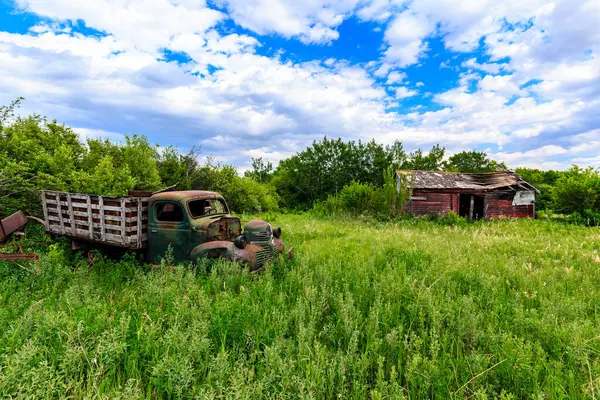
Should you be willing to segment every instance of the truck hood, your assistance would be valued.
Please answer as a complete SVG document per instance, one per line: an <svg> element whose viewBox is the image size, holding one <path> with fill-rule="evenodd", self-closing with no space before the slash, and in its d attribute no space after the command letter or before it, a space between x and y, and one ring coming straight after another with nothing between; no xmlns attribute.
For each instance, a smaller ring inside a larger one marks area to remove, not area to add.
<svg viewBox="0 0 600 400"><path fill-rule="evenodd" d="M199 218L194 220L193 226L195 230L205 232L207 241L224 240L229 241L233 241L237 236L241 235L241 223L240 219L226 214L220 215L212 215Z"/></svg>

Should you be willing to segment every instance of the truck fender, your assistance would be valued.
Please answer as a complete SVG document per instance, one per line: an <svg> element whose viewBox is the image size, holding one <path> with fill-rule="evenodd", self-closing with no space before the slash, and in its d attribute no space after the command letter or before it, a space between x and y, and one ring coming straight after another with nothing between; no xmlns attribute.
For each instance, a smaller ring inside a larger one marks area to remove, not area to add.
<svg viewBox="0 0 600 400"><path fill-rule="evenodd" d="M236 247L233 242L225 241L213 241L197 245L190 253L190 260L194 261L198 258L203 257L213 259L219 258L226 259L243 264L248 265L252 269L256 269L256 252L262 250L260 246L249 244L243 249Z"/></svg>

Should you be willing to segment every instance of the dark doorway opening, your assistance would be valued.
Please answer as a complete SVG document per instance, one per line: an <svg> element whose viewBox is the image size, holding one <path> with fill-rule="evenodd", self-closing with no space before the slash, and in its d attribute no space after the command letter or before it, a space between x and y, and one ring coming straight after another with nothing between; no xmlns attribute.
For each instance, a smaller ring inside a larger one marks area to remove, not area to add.
<svg viewBox="0 0 600 400"><path fill-rule="evenodd" d="M459 194L459 215L463 217L475 219L480 219L485 217L484 212L484 198L483 196L467 194ZM471 197L473 200L473 204L471 205ZM472 206L472 215L471 212L471 208Z"/></svg>

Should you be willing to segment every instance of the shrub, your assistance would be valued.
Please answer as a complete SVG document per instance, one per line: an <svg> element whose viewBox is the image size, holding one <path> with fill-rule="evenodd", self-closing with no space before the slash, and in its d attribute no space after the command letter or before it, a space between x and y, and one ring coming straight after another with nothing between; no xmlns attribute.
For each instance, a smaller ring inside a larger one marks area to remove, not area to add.
<svg viewBox="0 0 600 400"><path fill-rule="evenodd" d="M373 185L352 181L351 183L343 188L338 195L340 203L344 211L353 214L361 214L371 210L372 208L372 200L376 190Z"/></svg>
<svg viewBox="0 0 600 400"><path fill-rule="evenodd" d="M460 225L466 224L468 221L464 218L459 216L456 212L452 211L449 211L449 212L442 215L437 218L437 222L441 225L451 226Z"/></svg>
<svg viewBox="0 0 600 400"><path fill-rule="evenodd" d="M584 210L593 210L600 211L600 174L592 168L584 169L574 166L556 181L556 185L553 192L555 203L558 211L564 213L568 214L576 212L583 215Z"/></svg>
<svg viewBox="0 0 600 400"><path fill-rule="evenodd" d="M354 181L347 185L336 195L330 195L326 200L315 203L312 210L317 215L331 215L341 213L345 213L354 215L363 214L368 214L385 219L392 219L404 215L404 206L411 195L412 191L412 187L408 178L398 191L396 184L396 177L392 170L383 172L384 184L380 189L371 184Z"/></svg>

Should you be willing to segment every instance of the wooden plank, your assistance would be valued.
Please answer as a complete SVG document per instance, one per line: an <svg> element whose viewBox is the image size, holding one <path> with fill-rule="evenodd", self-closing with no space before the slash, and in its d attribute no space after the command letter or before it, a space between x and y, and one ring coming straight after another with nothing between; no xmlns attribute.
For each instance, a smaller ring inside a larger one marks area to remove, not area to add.
<svg viewBox="0 0 600 400"><path fill-rule="evenodd" d="M71 230L74 235L75 224L73 223L74 219L75 221L73 211L71 194L67 194L68 209L70 222L71 226Z"/></svg>
<svg viewBox="0 0 600 400"><path fill-rule="evenodd" d="M105 239L102 243L114 245L121 247L123 247L122 240L122 236L114 234L106 233L105 235ZM76 229L76 234L74 235L70 234L64 235L70 237L75 236L89 241L89 231L86 229ZM59 227L55 225L50 227L50 231L57 233L60 233ZM132 243L138 242L137 241L138 234L130 236L132 239ZM147 234L142 234L141 240L146 242L147 238ZM94 242L101 242L100 240L94 240ZM135 246L124 246L129 247L135 248Z"/></svg>
<svg viewBox="0 0 600 400"><path fill-rule="evenodd" d="M58 209L58 213L60 226L60 230L61 234L64 234L65 232L64 221L63 222L62 210L60 206L60 205L56 208ZM61 204L60 197L60 196L57 192L55 196L57 204Z"/></svg>
<svg viewBox="0 0 600 400"><path fill-rule="evenodd" d="M483 216L484 220L488 221L488 197L486 194L484 197L484 207Z"/></svg>
<svg viewBox="0 0 600 400"><path fill-rule="evenodd" d="M99 209L100 227L101 229L100 234L100 238L101 242L106 240L105 234L106 236L105 222L106 214L105 216L104 204L104 200L102 196L99 196Z"/></svg>
<svg viewBox="0 0 600 400"><path fill-rule="evenodd" d="M80 203L74 203L74 207L77 208L88 208L88 207L94 210L98 210L100 209L99 205L94 204ZM104 209L107 211L117 211L117 212L121 211L121 207L104 205ZM54 205L59 204L54 200L49 200L48 199L47 204L52 205ZM67 202L62 202L61 200L60 205L68 206Z"/></svg>
<svg viewBox="0 0 600 400"><path fill-rule="evenodd" d="M100 213L93 213L93 217L96 218L100 219L100 215L103 215L105 221L115 221L120 223L122 219L121 216L104 215ZM77 211L73 211L73 215L75 216L82 217L87 217L88 213L87 212ZM125 222L129 223L133 222L137 223L137 217L133 216L134 217L127 217ZM141 220L147 220L147 216L143 216Z"/></svg>
<svg viewBox="0 0 600 400"><path fill-rule="evenodd" d="M93 239L93 218L91 204L91 197L89 196L85 196L87 197L86 200L88 208L88 220L89 226L88 224L89 230L89 238L92 239Z"/></svg>
<svg viewBox="0 0 600 400"><path fill-rule="evenodd" d="M471 195L470 198L469 219L473 220L474 202L474 195Z"/></svg>
<svg viewBox="0 0 600 400"><path fill-rule="evenodd" d="M122 230L121 231L121 236L123 245L127 244L127 239L126 232L127 234L126 227L126 203L126 199L122 197L121 202L121 218L122 216L121 226Z"/></svg>
<svg viewBox="0 0 600 400"><path fill-rule="evenodd" d="M138 198L137 205L137 234L138 232L137 239L137 248L141 248L142 246L142 234L141 236L142 230L142 201Z"/></svg>
<svg viewBox="0 0 600 400"><path fill-rule="evenodd" d="M42 191L42 203L44 218L48 226L49 223L48 218L48 207L47 203L46 192L44 191Z"/></svg>
<svg viewBox="0 0 600 400"><path fill-rule="evenodd" d="M112 230L122 232L122 225L109 225L105 224L104 227L105 231ZM85 226L88 230L89 222L85 220L74 220L74 224L80 226ZM137 232L138 229L137 225L126 227L126 232L128 233L133 232ZM54 216L49 216L49 221L51 225L59 226L59 224L52 223L59 220L59 218ZM97 228L100 230L103 228L101 222L93 222L93 228Z"/></svg>

